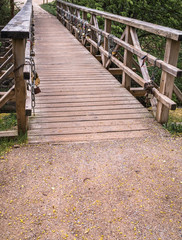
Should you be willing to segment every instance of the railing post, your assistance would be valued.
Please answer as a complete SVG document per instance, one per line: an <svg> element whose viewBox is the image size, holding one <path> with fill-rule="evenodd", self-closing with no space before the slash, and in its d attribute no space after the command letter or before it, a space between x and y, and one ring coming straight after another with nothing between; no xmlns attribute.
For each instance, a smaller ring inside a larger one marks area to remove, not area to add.
<svg viewBox="0 0 182 240"><path fill-rule="evenodd" d="M91 39L96 42L97 42L97 39L96 34L92 29L91 32ZM94 46L92 44L90 47L90 52L92 55L96 55L96 50ZM94 22L94 18L96 18L96 15L91 14L90 24L92 25L96 24Z"/></svg>
<svg viewBox="0 0 182 240"><path fill-rule="evenodd" d="M129 51L125 49L124 52L124 64L131 69L132 67L132 53ZM131 84L131 77L128 76L125 72L126 71L123 71L122 78L122 84L126 89L130 90ZM132 44L132 40L130 31L130 27L128 26L126 26L125 42L131 44Z"/></svg>
<svg viewBox="0 0 182 240"><path fill-rule="evenodd" d="M109 34L111 31L111 22L112 24L111 20L107 19L105 19L104 31L108 32ZM108 51L108 40L105 36L104 39L104 50ZM103 62L103 66L106 67L106 65L108 58L105 56L104 55Z"/></svg>
<svg viewBox="0 0 182 240"><path fill-rule="evenodd" d="M164 58L164 62L165 62L174 66L176 66L177 65L178 57L180 49L180 43L181 42L170 39L167 39L165 53ZM161 76L160 89L160 93L164 94L165 95L171 99L172 97L173 89L174 85L174 81L175 77L166 72L163 71ZM157 112L156 117L157 121L161 123L165 123L168 121L169 109L160 102L158 102L157 108Z"/></svg>
<svg viewBox="0 0 182 240"><path fill-rule="evenodd" d="M25 39L13 39L13 47L14 67L15 87L16 111L17 115L18 134L25 133L27 129L27 118L25 109L26 97L26 83L24 79L23 72L24 65L25 61Z"/></svg>

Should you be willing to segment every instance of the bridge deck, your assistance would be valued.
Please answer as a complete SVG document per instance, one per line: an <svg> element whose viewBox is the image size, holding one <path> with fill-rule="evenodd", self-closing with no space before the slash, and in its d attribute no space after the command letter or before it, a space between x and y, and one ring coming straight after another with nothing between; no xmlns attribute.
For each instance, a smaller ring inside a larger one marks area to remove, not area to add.
<svg viewBox="0 0 182 240"><path fill-rule="evenodd" d="M41 82L40 87L42 92L36 96L36 106L35 113L37 114L30 119L30 129L28 133L29 143L50 142L81 141L141 137L149 133L150 129L151 116L145 108L106 70L102 66L70 33L56 18L37 8L35 11L35 38L36 66Z"/></svg>

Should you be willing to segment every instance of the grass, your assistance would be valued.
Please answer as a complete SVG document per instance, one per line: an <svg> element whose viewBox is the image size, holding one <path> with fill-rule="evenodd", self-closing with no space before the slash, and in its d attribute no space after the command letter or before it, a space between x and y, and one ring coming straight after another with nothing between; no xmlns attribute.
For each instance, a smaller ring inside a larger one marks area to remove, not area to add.
<svg viewBox="0 0 182 240"><path fill-rule="evenodd" d="M12 139L7 138L3 138L1 139L0 137L0 156L1 156L5 153L9 152L15 144L16 145L22 145L26 143L27 138L27 134L23 135L16 137Z"/></svg>
<svg viewBox="0 0 182 240"><path fill-rule="evenodd" d="M169 115L169 119L167 124L164 124L164 127L172 134L182 136L182 108L178 108L174 111L170 111Z"/></svg>
<svg viewBox="0 0 182 240"><path fill-rule="evenodd" d="M55 16L57 15L57 13L55 1L45 4L42 4L41 7L46 11Z"/></svg>
<svg viewBox="0 0 182 240"><path fill-rule="evenodd" d="M26 142L27 136L26 134L13 138L0 138L0 156L6 152L7 152L11 149L13 145L20 145ZM4 114L0 114L0 131L4 131L13 129L15 128L17 124L16 115L15 113L11 113L7 114L3 113Z"/></svg>
<svg viewBox="0 0 182 240"><path fill-rule="evenodd" d="M0 131L3 131L11 129L17 125L16 115L15 113L12 113L8 114L0 114Z"/></svg>

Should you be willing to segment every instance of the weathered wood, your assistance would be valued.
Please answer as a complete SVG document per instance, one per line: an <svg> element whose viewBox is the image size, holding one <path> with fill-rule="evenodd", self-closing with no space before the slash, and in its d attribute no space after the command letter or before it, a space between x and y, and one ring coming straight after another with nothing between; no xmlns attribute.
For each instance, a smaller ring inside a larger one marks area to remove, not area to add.
<svg viewBox="0 0 182 240"><path fill-rule="evenodd" d="M0 57L0 62L1 64L7 59L10 54L12 54L12 48L10 48L5 54L3 57Z"/></svg>
<svg viewBox="0 0 182 240"><path fill-rule="evenodd" d="M25 38L29 38L30 28L31 28L31 24L32 8L32 0L27 0L27 1L23 7L17 14L13 19L11 19L9 23L2 29L1 33L1 37L4 38L21 39Z"/></svg>
<svg viewBox="0 0 182 240"><path fill-rule="evenodd" d="M157 89L153 88L152 91L154 94L154 95L159 102L158 104L162 104L163 105L169 110L175 110L176 108L176 103L173 101L168 97L160 93ZM167 122L166 120L165 122ZM168 119L168 116L167 117Z"/></svg>
<svg viewBox="0 0 182 240"><path fill-rule="evenodd" d="M10 100L15 97L15 86L12 87L4 94L2 98L0 98L0 108L1 108Z"/></svg>
<svg viewBox="0 0 182 240"><path fill-rule="evenodd" d="M0 78L0 84L13 72L14 66L15 65L11 65L4 73Z"/></svg>
<svg viewBox="0 0 182 240"><path fill-rule="evenodd" d="M23 70L24 74L24 79L30 79L31 73L31 68L30 64L27 64L29 63L30 55L30 42L28 39L26 43L25 54L25 58L27 62L28 63L24 66L24 72Z"/></svg>
<svg viewBox="0 0 182 240"><path fill-rule="evenodd" d="M13 41L13 48L14 62L15 86L15 90L16 106L17 118L18 132L19 134L24 133L26 132L27 126L27 118L25 112L26 92L26 82L24 81L23 70L25 59L25 39L16 39L14 40Z"/></svg>
<svg viewBox="0 0 182 240"><path fill-rule="evenodd" d="M150 23L135 19L124 17L117 15L89 8L77 5L62 1L63 0L58 0L58 2L60 2L79 10L82 11L99 16L110 20L113 21L119 22L126 25L140 29L147 31L151 33L171 39L178 41L182 41L182 31L154 24Z"/></svg>
<svg viewBox="0 0 182 240"><path fill-rule="evenodd" d="M111 20L105 19L104 30L105 32L110 33L111 31L111 22L112 24ZM107 52L108 50L108 38L104 37L104 48ZM104 56L103 61L103 65L106 69L106 65L108 58L106 56Z"/></svg>
<svg viewBox="0 0 182 240"><path fill-rule="evenodd" d="M140 68L140 73L141 71L144 80L149 81L150 81L150 78L146 64L147 63L143 63L143 60L138 56L137 56ZM132 41L134 46L140 50L141 50L141 48L138 37L136 31L136 29L135 28L131 28L130 31Z"/></svg>
<svg viewBox="0 0 182 240"><path fill-rule="evenodd" d="M0 131L0 138L13 138L18 136L17 130L10 130L6 131Z"/></svg>
<svg viewBox="0 0 182 240"><path fill-rule="evenodd" d="M124 52L124 65L131 69L132 67L132 59L133 57L131 52L125 49ZM123 70L122 79L122 84L126 89L130 90L131 84L131 76L130 76L124 71ZM131 44L132 44L132 40L130 31L130 27L128 26L126 27L125 42Z"/></svg>
<svg viewBox="0 0 182 240"><path fill-rule="evenodd" d="M130 91L132 95L136 97L140 97L145 96L146 92L147 91L143 88L137 87L139 88L130 88Z"/></svg>
<svg viewBox="0 0 182 240"><path fill-rule="evenodd" d="M27 94L25 108L26 116L31 116L32 114L32 100L31 91L27 91Z"/></svg>
<svg viewBox="0 0 182 240"><path fill-rule="evenodd" d="M122 75L123 71L121 68L110 68L108 69L111 74L115 76L120 75Z"/></svg>
<svg viewBox="0 0 182 240"><path fill-rule="evenodd" d="M5 68L7 64L11 63L13 59L13 55L12 54L6 59L8 60L6 60L2 63L0 67L0 71Z"/></svg>
<svg viewBox="0 0 182 240"><path fill-rule="evenodd" d="M160 68L164 71L174 76L174 77L178 77L182 76L182 70L173 65L166 62L162 60L160 60L144 51L133 46L134 45L129 44L126 42L114 36L113 37L113 41L120 46L134 54L141 58L147 55L147 59L150 64L154 66L155 65L159 68ZM103 31L102 30L102 35L107 38L108 38L109 34L107 32ZM93 26L92 26L88 24L88 27L89 25L91 29L94 29L94 31L98 31L98 29Z"/></svg>
<svg viewBox="0 0 182 240"><path fill-rule="evenodd" d="M95 15L91 15L90 24L95 26L96 24L96 16ZM95 31L92 30L91 33L91 39L96 42L97 41L97 37ZM90 52L92 55L96 55L96 51L97 47L96 49L92 44L90 47Z"/></svg>
<svg viewBox="0 0 182 240"><path fill-rule="evenodd" d="M142 136L148 132L150 125L146 125L152 120L151 114L125 89L117 81L84 47L61 25L57 24L55 18L47 18L47 13L44 13L43 17L39 15L35 17L36 31L36 55L35 60L38 72L41 79L40 87L42 92L36 96L35 116L31 118L30 125L30 130L28 133L28 139L30 143L34 142L53 141L61 140L62 142L66 141L70 141L98 139L114 139L126 137ZM98 50L96 37L94 48ZM54 46L50 43L55 42Z"/></svg>
<svg viewBox="0 0 182 240"><path fill-rule="evenodd" d="M180 47L180 42L175 41L170 39L167 39L165 52L164 61L175 66L177 65L178 58ZM175 78L171 75L163 71L162 74L160 84L160 93L165 95L169 98L172 98L173 88L174 84L174 80ZM157 110L156 117L158 122L162 123L166 123L168 120L169 109L165 105L160 102L159 102L157 106Z"/></svg>

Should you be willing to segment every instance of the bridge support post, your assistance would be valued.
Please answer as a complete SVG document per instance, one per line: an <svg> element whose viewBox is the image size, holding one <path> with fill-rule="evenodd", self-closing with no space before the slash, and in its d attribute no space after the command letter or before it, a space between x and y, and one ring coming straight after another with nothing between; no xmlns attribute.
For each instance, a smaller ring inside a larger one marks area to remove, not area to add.
<svg viewBox="0 0 182 240"><path fill-rule="evenodd" d="M26 83L24 79L23 71L25 60L25 39L13 39L13 48L14 64L14 68L15 86L15 90L16 108L17 118L18 132L19 136L21 133L26 133L27 127L27 118L25 110L26 98Z"/></svg>
<svg viewBox="0 0 182 240"><path fill-rule="evenodd" d="M111 31L111 22L112 24L111 20L107 19L105 19L104 31L108 32L109 34ZM108 38L104 37L104 50L108 51ZM103 66L106 67L106 65L108 58L105 56L104 55L103 62Z"/></svg>
<svg viewBox="0 0 182 240"><path fill-rule="evenodd" d="M131 69L132 69L133 54L129 51L125 49L124 52L124 64ZM124 70L122 76L122 84L126 89L130 90L131 84L131 77L126 74ZM132 39L130 31L130 26L126 26L125 42L126 42L130 44L132 44Z"/></svg>
<svg viewBox="0 0 182 240"><path fill-rule="evenodd" d="M90 47L90 53L95 56L96 54L96 50L94 46L92 44ZM97 38L95 33L92 29L91 32L91 39L96 42L97 42ZM90 23L91 25L95 25L94 18L96 19L96 15L91 14L93 15L91 15Z"/></svg>
<svg viewBox="0 0 182 240"><path fill-rule="evenodd" d="M166 46L166 48L164 58L164 62L165 62L174 66L176 66L177 65L178 57L180 49L180 43L181 42L170 39L167 39ZM163 71L161 76L160 87L160 92L171 99L172 97L173 90L175 77L166 72ZM160 102L158 102L157 109L156 118L158 122L163 123L167 123L168 119L169 111L169 109Z"/></svg>

